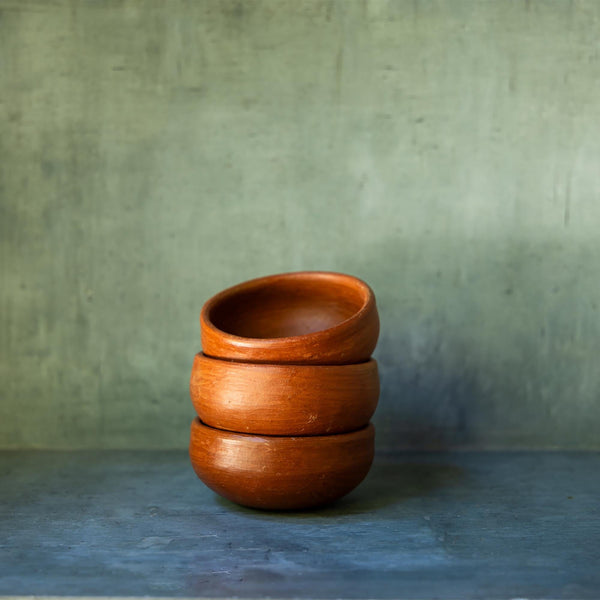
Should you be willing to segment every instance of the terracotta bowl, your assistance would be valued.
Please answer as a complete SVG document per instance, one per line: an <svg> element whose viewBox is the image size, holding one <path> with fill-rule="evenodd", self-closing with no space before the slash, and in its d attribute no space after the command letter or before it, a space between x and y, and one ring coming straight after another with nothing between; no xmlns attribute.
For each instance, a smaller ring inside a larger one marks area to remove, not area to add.
<svg viewBox="0 0 600 600"><path fill-rule="evenodd" d="M215 492L236 503L254 508L282 510L311 508L329 503L345 495L357 486L367 474L372 463L374 452L374 427L370 424L366 427L352 433L323 436L287 437L248 435L208 427L197 418L192 422L189 452L193 468L200 479Z"/></svg>
<svg viewBox="0 0 600 600"><path fill-rule="evenodd" d="M363 362L369 359L376 345L379 331L379 322L374 294L366 283L349 275L321 272L298 272L265 277L242 283L223 291L206 302L202 309L200 319L203 351L207 355L219 358L259 363L342 364Z"/></svg>
<svg viewBox="0 0 600 600"><path fill-rule="evenodd" d="M190 392L193 405L202 422L213 427L237 432L272 435L318 435L353 431L367 425L376 408L379 394L379 380L376 360L372 359L363 363L347 365L296 365L258 364L224 361L197 354L194 361L190 383Z"/></svg>

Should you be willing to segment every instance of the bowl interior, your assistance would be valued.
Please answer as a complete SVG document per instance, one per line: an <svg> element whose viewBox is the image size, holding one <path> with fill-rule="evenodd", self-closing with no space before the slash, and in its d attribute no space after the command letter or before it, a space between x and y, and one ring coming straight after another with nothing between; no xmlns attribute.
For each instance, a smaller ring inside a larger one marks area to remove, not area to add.
<svg viewBox="0 0 600 600"><path fill-rule="evenodd" d="M334 327L356 314L367 302L368 292L360 285L351 280L310 277L283 278L265 282L248 289L243 289L224 298L213 306L210 312L210 319L215 327L229 334L249 338L282 338L309 334Z"/></svg>

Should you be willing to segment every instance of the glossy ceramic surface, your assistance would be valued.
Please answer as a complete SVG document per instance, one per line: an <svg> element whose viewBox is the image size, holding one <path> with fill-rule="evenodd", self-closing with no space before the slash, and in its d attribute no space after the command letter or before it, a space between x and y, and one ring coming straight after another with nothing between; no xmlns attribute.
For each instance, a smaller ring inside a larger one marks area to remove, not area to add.
<svg viewBox="0 0 600 600"><path fill-rule="evenodd" d="M197 354L194 361L190 383L190 395L196 411L202 421L209 426L238 432L273 435L311 435L349 432L367 425L376 408L379 394L379 380L376 360L372 359L364 363L348 365L289 365L244 363L219 360Z"/></svg>
<svg viewBox="0 0 600 600"><path fill-rule="evenodd" d="M366 476L372 463L374 452L374 428L371 424L353 433L324 436L287 437L248 435L220 430L206 426L197 418L192 422L189 452L193 467L199 478L213 491L239 504L255 508L285 510L311 508L332 502L354 489Z"/></svg>

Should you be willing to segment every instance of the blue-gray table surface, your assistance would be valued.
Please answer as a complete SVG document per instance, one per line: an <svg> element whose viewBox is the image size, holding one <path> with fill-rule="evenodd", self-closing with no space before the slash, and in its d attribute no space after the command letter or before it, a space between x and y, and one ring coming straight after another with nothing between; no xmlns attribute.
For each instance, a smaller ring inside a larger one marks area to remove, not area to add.
<svg viewBox="0 0 600 600"><path fill-rule="evenodd" d="M270 513L241 508L216 496L195 477L184 452L0 452L0 595L342 598L600 598L600 453L568 452L406 453L378 456L369 476L357 490L333 506L309 513Z"/></svg>

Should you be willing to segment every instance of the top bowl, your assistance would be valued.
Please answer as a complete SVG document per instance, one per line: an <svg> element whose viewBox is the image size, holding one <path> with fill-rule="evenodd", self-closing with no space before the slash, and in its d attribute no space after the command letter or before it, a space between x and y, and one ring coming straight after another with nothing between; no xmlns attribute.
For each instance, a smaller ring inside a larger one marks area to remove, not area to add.
<svg viewBox="0 0 600 600"><path fill-rule="evenodd" d="M375 348L379 332L379 322L374 294L366 283L349 275L325 272L298 272L263 277L242 283L220 292L205 303L200 316L202 345L204 354L216 358L259 363L331 364L347 364L367 361Z"/></svg>

